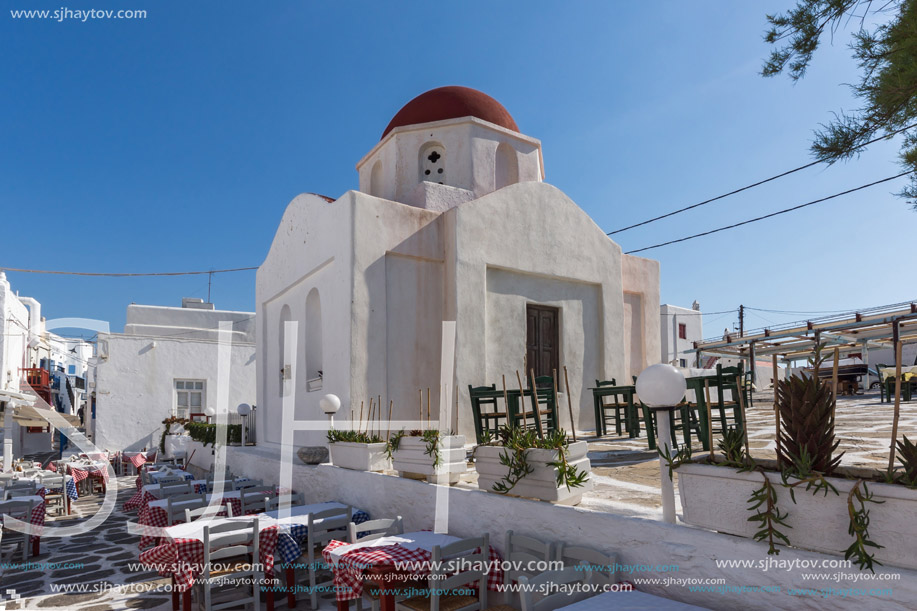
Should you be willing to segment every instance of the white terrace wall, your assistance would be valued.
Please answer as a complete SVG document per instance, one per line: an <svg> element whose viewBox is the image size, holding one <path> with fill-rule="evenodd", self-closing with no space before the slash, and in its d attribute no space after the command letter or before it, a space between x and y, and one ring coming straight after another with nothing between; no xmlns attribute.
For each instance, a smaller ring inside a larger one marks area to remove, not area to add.
<svg viewBox="0 0 917 611"><path fill-rule="evenodd" d="M758 569L717 567L716 560L743 560L768 561L767 546L750 540L680 525L502 496L493 493L452 487L448 494L448 533L468 538L487 532L494 546L502 552L506 530L545 539L617 553L619 564L640 565L677 564L678 573L637 573L622 575L621 579L668 577L725 580L724 584L737 589L746 586L779 586L783 591L722 594L717 592L691 592L683 586L639 585L642 591L713 609L759 611L807 609L850 609L851 598L788 595L790 589L892 588L894 596L880 599L865 597L854 598L871 609L911 610L917 597L917 572L893 567L877 567L877 573L901 573L901 581L802 580L803 570ZM403 516L406 530L433 529L438 487L422 482L381 474L347 470L329 465L308 466L293 465L293 489L305 494L307 503L335 500L368 511L372 518ZM226 458L234 474L262 479L267 483L278 483L279 466L275 455L258 448L229 447ZM842 559L836 556L783 548L778 559L783 562ZM855 569L841 569L845 573L857 573ZM834 574L835 568L823 572Z"/></svg>
<svg viewBox="0 0 917 611"><path fill-rule="evenodd" d="M111 334L100 336L98 341L107 343L108 360L100 360L96 370L96 404L95 442L98 447L111 450L136 450L158 447L163 420L173 414L175 403L174 380L179 379L205 380L204 406L217 408L218 366L218 343L213 341ZM239 403L253 404L255 400L255 344L234 342L231 348L229 379L228 408L233 411Z"/></svg>

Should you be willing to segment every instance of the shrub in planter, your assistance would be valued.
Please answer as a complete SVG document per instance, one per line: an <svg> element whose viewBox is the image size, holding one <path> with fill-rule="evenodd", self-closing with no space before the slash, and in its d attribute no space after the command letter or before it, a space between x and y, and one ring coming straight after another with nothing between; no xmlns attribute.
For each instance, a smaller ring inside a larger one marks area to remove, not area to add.
<svg viewBox="0 0 917 611"><path fill-rule="evenodd" d="M555 503L575 505L581 501L582 495L592 487L590 462L586 455L589 445L585 442L569 443L564 431L560 430L545 438L539 438L534 431L503 427L495 439L485 439L485 443L476 447L474 453L476 469L478 473L478 487L495 493L534 498Z"/></svg>
<svg viewBox="0 0 917 611"><path fill-rule="evenodd" d="M900 474L839 467L838 443L834 438L835 399L828 383L815 376L794 376L778 383L777 400L781 429L778 441L778 461L753 459L742 448L735 431L727 431L719 445L724 455L718 460L691 460L690 451L681 451L673 457L664 456L670 467L678 470L684 522L746 537L768 543L768 554L779 554L778 544L843 554L861 568L871 570L883 561L917 569L913 548L917 547L917 528L909 517L917 513L917 447L906 438L897 442L898 457L904 469ZM813 365L816 372L822 362L818 350Z"/></svg>
<svg viewBox="0 0 917 611"><path fill-rule="evenodd" d="M355 470L372 471L383 471L391 468L391 460L388 453L388 444L378 435L357 431L345 431L332 429L328 431L327 437L332 464L339 467Z"/></svg>
<svg viewBox="0 0 917 611"><path fill-rule="evenodd" d="M392 436L388 442L388 451L393 463L393 468L398 471L400 476L415 479L426 479L432 483L453 485L458 482L462 473L466 473L467 467L464 447L465 437L461 435L452 435L451 431L444 434L437 430L421 431L417 430L406 433L402 430Z"/></svg>

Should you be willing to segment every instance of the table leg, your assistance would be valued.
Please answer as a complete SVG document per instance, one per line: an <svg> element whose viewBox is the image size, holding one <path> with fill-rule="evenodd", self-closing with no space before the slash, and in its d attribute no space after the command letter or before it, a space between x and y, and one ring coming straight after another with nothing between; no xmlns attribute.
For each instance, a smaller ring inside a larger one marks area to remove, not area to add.
<svg viewBox="0 0 917 611"><path fill-rule="evenodd" d="M171 595L172 601L172 607L173 611L179 611L179 594L176 588L174 573L171 577L171 581L172 591Z"/></svg>
<svg viewBox="0 0 917 611"><path fill-rule="evenodd" d="M37 557L40 553L40 537L34 536L32 542L32 556Z"/></svg>
<svg viewBox="0 0 917 611"><path fill-rule="evenodd" d="M266 603L266 607L267 611L274 611L274 594L272 590L267 592Z"/></svg>
<svg viewBox="0 0 917 611"><path fill-rule="evenodd" d="M295 582L295 569L289 566L285 571L287 594L287 604L288 608L294 608L296 605Z"/></svg>
<svg viewBox="0 0 917 611"><path fill-rule="evenodd" d="M191 611L191 593L190 588L182 593L182 611Z"/></svg>
<svg viewBox="0 0 917 611"><path fill-rule="evenodd" d="M380 611L396 611L394 593L384 590L380 591Z"/></svg>
<svg viewBox="0 0 917 611"><path fill-rule="evenodd" d="M337 603L337 607L338 611L349 611L349 600L338 600Z"/></svg>

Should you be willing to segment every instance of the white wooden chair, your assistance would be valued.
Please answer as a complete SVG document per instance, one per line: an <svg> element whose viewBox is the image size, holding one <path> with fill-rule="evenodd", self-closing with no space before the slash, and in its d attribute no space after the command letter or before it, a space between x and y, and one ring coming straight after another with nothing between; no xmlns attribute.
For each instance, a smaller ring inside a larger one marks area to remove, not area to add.
<svg viewBox="0 0 917 611"><path fill-rule="evenodd" d="M373 520L358 524L351 521L348 525L348 543L354 543L374 540L386 536L403 534L403 520L400 515L395 518ZM372 611L378 611L380 606L380 598L372 587L364 587L362 599L357 599L357 611L362 611L364 599L369 602Z"/></svg>
<svg viewBox="0 0 917 611"><path fill-rule="evenodd" d="M175 495L193 493L194 491L193 485L188 481L181 481L183 482L166 485L161 485L159 491L159 496L162 500Z"/></svg>
<svg viewBox="0 0 917 611"><path fill-rule="evenodd" d="M167 476L161 477L157 480L161 487L162 486L178 483L184 483L185 481L184 477L180 476L171 475Z"/></svg>
<svg viewBox="0 0 917 611"><path fill-rule="evenodd" d="M504 571L504 584L510 585L522 576L533 577L541 571L525 569L526 565L534 565L538 562L549 562L554 559L554 544L550 542L546 543L533 537L517 534L510 529L505 536L504 560L512 566L518 566L519 568ZM541 570L548 569L547 564Z"/></svg>
<svg viewBox="0 0 917 611"><path fill-rule="evenodd" d="M286 507L294 507L306 504L305 503L304 495L300 493L292 494L280 495L273 497L269 497L267 500L267 504L266 511L274 511L280 509L281 506Z"/></svg>
<svg viewBox="0 0 917 611"><path fill-rule="evenodd" d="M256 611L260 611L260 583L264 577L260 569L260 548L258 519L254 519L251 523L241 522L226 523L215 526L205 526L203 532L204 568L194 586L204 611L216 611L222 609L235 608L241 605L249 606ZM250 580L251 596L240 600L232 595L244 589L238 585L241 579ZM228 600L214 601L215 594L220 595L229 592ZM225 592L221 589L226 586Z"/></svg>
<svg viewBox="0 0 917 611"><path fill-rule="evenodd" d="M185 508L185 522L188 523L200 518L216 518L223 508L224 507L210 507L207 505L193 508ZM228 514L226 517L232 517L231 506L227 506Z"/></svg>
<svg viewBox="0 0 917 611"><path fill-rule="evenodd" d="M463 539L444 546L434 546L431 559L432 573L429 580L429 594L417 596L396 603L396 608L400 611L484 611L488 609L487 575L484 567L489 559L489 536L485 533L482 537ZM465 594L442 594L445 592L466 589L475 581L479 584L477 596ZM456 571L450 560L461 560L463 570Z"/></svg>
<svg viewBox="0 0 917 611"><path fill-rule="evenodd" d="M270 495L262 491L247 492L243 491L240 493L241 509L243 515L248 515L254 512L262 513L268 510L267 508Z"/></svg>
<svg viewBox="0 0 917 611"><path fill-rule="evenodd" d="M579 566L572 566L564 569L552 571L546 571L532 578L524 576L519 577L521 611L551 611L562 608L594 595L594 593L584 592L556 591L552 594L540 596L537 593L540 588L549 585L553 588L560 585L585 584L591 584L593 574L588 564L584 562Z"/></svg>
<svg viewBox="0 0 917 611"><path fill-rule="evenodd" d="M213 480L207 479L207 492L213 492L215 488L219 487L222 483L222 492L235 491L235 480L231 479L221 480Z"/></svg>
<svg viewBox="0 0 917 611"><path fill-rule="evenodd" d="M64 475L46 475L41 478L41 485L49 490L44 497L46 508L56 507L59 511L59 515L66 512L66 481Z"/></svg>
<svg viewBox="0 0 917 611"><path fill-rule="evenodd" d="M31 515L36 503L32 498L28 500L7 500L0 503L0 514L12 516L24 522L29 522ZM27 533L25 533L10 529L4 526L2 530L2 543L7 544L12 543L16 545L21 545L23 562L27 562L31 550L30 537ZM12 554L15 555L15 548Z"/></svg>
<svg viewBox="0 0 917 611"><path fill-rule="evenodd" d="M167 506L168 524L171 525L184 521L185 517L185 509L196 509L207 505L206 496L204 493L188 493L169 496L167 499Z"/></svg>
<svg viewBox="0 0 917 611"><path fill-rule="evenodd" d="M232 479L233 485L235 490L240 490L257 487L263 487L264 485L262 480L243 479L239 478L240 479Z"/></svg>
<svg viewBox="0 0 917 611"><path fill-rule="evenodd" d="M310 603L312 609L318 609L318 587L333 587L333 576L330 572L320 575L317 569L319 563L323 563L321 551L331 540L342 537L352 519L352 507L346 506L308 514L307 519L308 534L304 553L296 562L301 566L304 562L307 567L307 578L310 589Z"/></svg>
<svg viewBox="0 0 917 611"><path fill-rule="evenodd" d="M617 576L615 570L617 559L616 554L607 554L596 549L580 546L565 545L561 542L556 544L555 551L555 560L562 562L565 567L576 566L586 563L592 572L592 583L603 585L609 585L617 583Z"/></svg>

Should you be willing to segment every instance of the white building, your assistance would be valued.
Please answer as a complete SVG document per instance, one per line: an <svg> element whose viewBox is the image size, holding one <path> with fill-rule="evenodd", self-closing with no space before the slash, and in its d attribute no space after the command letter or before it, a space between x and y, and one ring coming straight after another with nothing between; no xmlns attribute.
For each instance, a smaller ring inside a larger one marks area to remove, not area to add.
<svg viewBox="0 0 917 611"><path fill-rule="evenodd" d="M703 341L703 323L699 305L696 300L690 309L667 304L662 305L660 309L660 320L661 330L660 334L661 356L661 361L681 368L688 368L697 367L696 354L693 350L695 341Z"/></svg>
<svg viewBox="0 0 917 611"><path fill-rule="evenodd" d="M280 442L282 397L294 393L296 419L324 419L317 400L328 392L342 397L342 414L378 395L394 405L393 419L417 418L418 389L433 388L433 417L437 416L442 321L457 321L456 355L453 382L461 391L458 429L468 436L474 431L467 395L468 385L500 384L502 375L515 388L515 372L528 364L539 376L567 366L578 427L594 427L590 390L597 378L625 379L659 360L659 263L625 255L595 222L559 189L545 183L541 142L522 133L504 107L480 91L450 86L425 93L405 105L384 130L381 140L358 162L359 188L334 200L313 194L300 195L288 205L268 254L257 275L259 444ZM297 321L296 354L282 336L286 321ZM296 439L314 445L323 442L324 435L316 430Z"/></svg>
<svg viewBox="0 0 917 611"><path fill-rule="evenodd" d="M139 450L158 446L163 420L171 416L202 419L208 406L217 409L217 401L224 395L228 409L233 411L241 403L253 404L255 397L255 314L250 312L220 311L200 300L184 299L182 308L131 304L127 310L127 320L123 334L100 334L94 372L91 376L90 389L95 399L94 441L98 447L111 450ZM220 341L226 342L225 375L220 377Z"/></svg>

